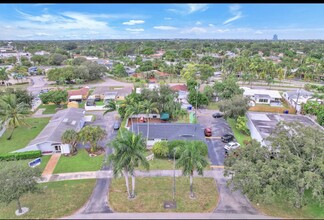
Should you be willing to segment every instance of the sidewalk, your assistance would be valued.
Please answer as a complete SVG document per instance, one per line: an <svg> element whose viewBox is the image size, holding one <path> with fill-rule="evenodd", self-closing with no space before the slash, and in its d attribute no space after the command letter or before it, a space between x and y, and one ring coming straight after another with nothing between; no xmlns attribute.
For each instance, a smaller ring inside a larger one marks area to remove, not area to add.
<svg viewBox="0 0 324 220"><path fill-rule="evenodd" d="M42 174L42 176L48 176L52 174L54 170L61 155L60 153L56 153L52 155L45 168Z"/></svg>
<svg viewBox="0 0 324 220"><path fill-rule="evenodd" d="M44 171L42 176L42 180L38 181L40 182L44 182L61 181L67 180L88 179L94 179L113 178L113 173L111 170L105 171L80 172L66 173L54 174L50 173L44 174L45 170ZM135 172L135 176L138 177L152 177L171 176L171 178L174 174L174 170L158 170L142 171L136 170ZM204 175L202 176L198 175L198 173L194 171L194 176L197 177L208 177L215 178L215 170L206 170L208 171L204 171ZM175 176L178 177L182 176L182 171L180 170L175 170ZM48 166L51 161L52 157L47 165Z"/></svg>

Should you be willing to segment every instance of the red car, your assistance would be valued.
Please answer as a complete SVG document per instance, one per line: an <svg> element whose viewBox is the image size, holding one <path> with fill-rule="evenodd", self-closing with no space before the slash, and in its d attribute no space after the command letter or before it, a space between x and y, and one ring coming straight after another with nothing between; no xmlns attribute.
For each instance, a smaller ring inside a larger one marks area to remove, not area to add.
<svg viewBox="0 0 324 220"><path fill-rule="evenodd" d="M212 136L212 132L211 128L205 128L204 131L205 136L208 137Z"/></svg>

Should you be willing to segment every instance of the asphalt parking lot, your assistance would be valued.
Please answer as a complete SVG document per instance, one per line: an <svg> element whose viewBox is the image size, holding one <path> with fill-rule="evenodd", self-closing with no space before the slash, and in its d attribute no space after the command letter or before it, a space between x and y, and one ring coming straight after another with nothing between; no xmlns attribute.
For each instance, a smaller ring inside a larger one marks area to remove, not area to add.
<svg viewBox="0 0 324 220"><path fill-rule="evenodd" d="M208 127L212 129L212 137L208 138L206 138L206 140L208 147L208 155L210 159L212 165L217 166L223 166L224 164L225 152L224 147L226 143L221 142L221 136L227 133L233 133L230 127L224 118L214 118L213 119L212 114L217 111L213 110L200 110L197 115L198 117L198 121L204 128Z"/></svg>

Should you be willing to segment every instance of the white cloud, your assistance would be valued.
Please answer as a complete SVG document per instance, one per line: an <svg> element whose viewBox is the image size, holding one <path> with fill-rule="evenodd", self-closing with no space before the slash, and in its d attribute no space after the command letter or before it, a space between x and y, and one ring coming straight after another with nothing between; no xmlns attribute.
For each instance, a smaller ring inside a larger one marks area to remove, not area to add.
<svg viewBox="0 0 324 220"><path fill-rule="evenodd" d="M208 31L204 28L200 27L194 27L187 30L185 30L181 33L192 34L198 34L205 33Z"/></svg>
<svg viewBox="0 0 324 220"><path fill-rule="evenodd" d="M36 33L37 36L50 36L52 34L42 33Z"/></svg>
<svg viewBox="0 0 324 220"><path fill-rule="evenodd" d="M138 29L134 28L126 28L125 30L133 32L142 32L145 30L142 28L136 28Z"/></svg>
<svg viewBox="0 0 324 220"><path fill-rule="evenodd" d="M263 34L263 32L259 30L254 32L256 33L254 34Z"/></svg>
<svg viewBox="0 0 324 220"><path fill-rule="evenodd" d="M146 22L143 20L129 20L128 22L123 22L122 24L127 25L131 25L142 24Z"/></svg>
<svg viewBox="0 0 324 220"><path fill-rule="evenodd" d="M209 27L216 27L212 24L208 24Z"/></svg>
<svg viewBox="0 0 324 220"><path fill-rule="evenodd" d="M236 4L232 4L234 5L230 5L229 8L231 14L234 15L234 16L230 18L223 22L224 25L239 19L242 17L242 12L240 10L240 5Z"/></svg>
<svg viewBox="0 0 324 220"><path fill-rule="evenodd" d="M152 28L160 30L174 30L178 28L171 26L155 26Z"/></svg>
<svg viewBox="0 0 324 220"><path fill-rule="evenodd" d="M194 24L196 25L200 25L203 24L199 21L198 21Z"/></svg>
<svg viewBox="0 0 324 220"><path fill-rule="evenodd" d="M171 20L173 19L169 17L167 17L163 19L167 20Z"/></svg>
<svg viewBox="0 0 324 220"><path fill-rule="evenodd" d="M208 9L209 8L208 4L180 4L175 6L178 6L178 9L173 8L167 9L167 11L179 14L185 15L190 14L196 12L202 12Z"/></svg>
<svg viewBox="0 0 324 220"><path fill-rule="evenodd" d="M208 4L188 4L189 10L188 12L189 14L197 11L204 11L208 9Z"/></svg>

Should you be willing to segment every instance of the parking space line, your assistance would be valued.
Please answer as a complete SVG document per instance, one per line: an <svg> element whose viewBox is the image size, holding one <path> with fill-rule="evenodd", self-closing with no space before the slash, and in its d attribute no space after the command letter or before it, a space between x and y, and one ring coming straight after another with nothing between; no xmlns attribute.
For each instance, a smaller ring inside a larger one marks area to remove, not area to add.
<svg viewBox="0 0 324 220"><path fill-rule="evenodd" d="M214 136L210 137L204 137L207 139L221 139L221 137L217 136L212 137Z"/></svg>
<svg viewBox="0 0 324 220"><path fill-rule="evenodd" d="M218 165L210 165L210 168L219 168L224 169L224 166Z"/></svg>

